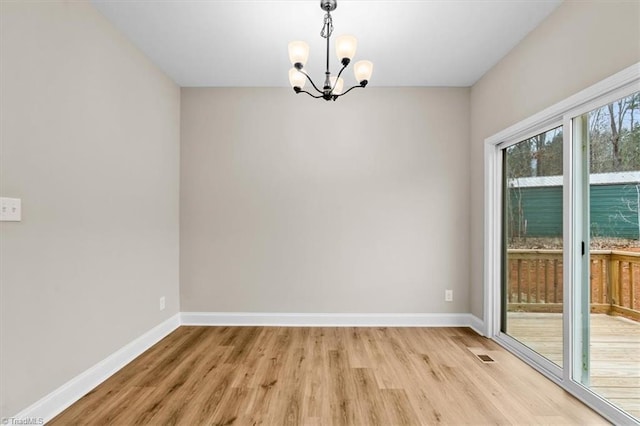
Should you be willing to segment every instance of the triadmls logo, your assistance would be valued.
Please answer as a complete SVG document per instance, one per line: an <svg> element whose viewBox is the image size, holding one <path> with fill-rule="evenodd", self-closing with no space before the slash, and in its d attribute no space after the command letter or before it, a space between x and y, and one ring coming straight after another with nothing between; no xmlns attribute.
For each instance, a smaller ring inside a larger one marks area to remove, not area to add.
<svg viewBox="0 0 640 426"><path fill-rule="evenodd" d="M2 418L1 423L4 425L44 425L44 418L40 417L27 417L23 418L11 417Z"/></svg>

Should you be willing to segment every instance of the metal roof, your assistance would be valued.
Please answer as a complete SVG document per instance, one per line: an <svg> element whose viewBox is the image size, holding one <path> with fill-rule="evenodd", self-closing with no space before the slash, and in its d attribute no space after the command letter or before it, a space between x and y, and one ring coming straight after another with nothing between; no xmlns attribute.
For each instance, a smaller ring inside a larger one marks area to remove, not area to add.
<svg viewBox="0 0 640 426"><path fill-rule="evenodd" d="M617 184L640 184L640 171L630 171L628 172L619 172L607 173L591 174L589 183L592 185ZM563 176L541 176L539 177L532 177L514 178L509 180L509 186L518 188L529 187L543 187L562 186L563 182Z"/></svg>

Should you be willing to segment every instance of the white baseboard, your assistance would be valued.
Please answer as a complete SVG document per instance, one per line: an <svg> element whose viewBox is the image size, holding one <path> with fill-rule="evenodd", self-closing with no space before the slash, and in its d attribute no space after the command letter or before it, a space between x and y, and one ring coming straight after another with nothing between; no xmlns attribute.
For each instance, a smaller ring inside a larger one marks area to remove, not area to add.
<svg viewBox="0 0 640 426"><path fill-rule="evenodd" d="M474 315L470 314L468 314L470 318L470 320L469 327L475 331L478 334L482 336L486 337L484 321L479 319L479 318Z"/></svg>
<svg viewBox="0 0 640 426"><path fill-rule="evenodd" d="M319 313L254 313L232 312L182 312L181 317L181 325L232 326L295 326L302 327L331 326L381 326L404 327L470 327L479 332L477 328L479 320L471 314L464 313L428 314L389 314ZM484 328L480 326L480 330Z"/></svg>
<svg viewBox="0 0 640 426"><path fill-rule="evenodd" d="M122 368L134 359L180 326L180 314L177 314L155 327L82 373L12 417L16 419L42 419L46 423L90 391Z"/></svg>

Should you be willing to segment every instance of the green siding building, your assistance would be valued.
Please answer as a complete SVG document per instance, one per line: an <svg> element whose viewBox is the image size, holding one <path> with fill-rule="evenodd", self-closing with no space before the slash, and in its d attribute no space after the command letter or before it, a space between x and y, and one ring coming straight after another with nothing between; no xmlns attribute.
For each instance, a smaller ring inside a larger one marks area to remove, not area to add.
<svg viewBox="0 0 640 426"><path fill-rule="evenodd" d="M640 172L624 172L622 173L609 173L591 176L590 189L590 209L591 237L640 239ZM515 179L509 183L507 217L511 235L523 237L562 237L562 212L563 196L560 176Z"/></svg>

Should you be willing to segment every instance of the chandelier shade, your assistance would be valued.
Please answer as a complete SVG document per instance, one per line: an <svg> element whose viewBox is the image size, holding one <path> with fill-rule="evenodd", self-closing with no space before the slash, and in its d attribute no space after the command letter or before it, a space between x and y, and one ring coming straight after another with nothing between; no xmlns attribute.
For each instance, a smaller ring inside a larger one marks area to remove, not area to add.
<svg viewBox="0 0 640 426"><path fill-rule="evenodd" d="M292 65L301 64L302 66L306 65L308 59L309 53L309 46L306 42L302 41L293 41L288 44L289 57Z"/></svg>
<svg viewBox="0 0 640 426"><path fill-rule="evenodd" d="M361 85L363 81L367 82L370 80L373 70L373 66L372 62L366 60L362 60L355 63L354 68L354 74L356 79Z"/></svg>
<svg viewBox="0 0 640 426"><path fill-rule="evenodd" d="M346 58L350 60L355 56L357 45L357 40L354 36L350 35L342 35L336 39L336 55L338 60L342 61Z"/></svg>
<svg viewBox="0 0 640 426"><path fill-rule="evenodd" d="M344 85L344 81L343 78L339 77L340 78L334 77L330 77L331 86L333 89L333 94L338 95L342 94L343 89Z"/></svg>
<svg viewBox="0 0 640 426"><path fill-rule="evenodd" d="M304 69L309 56L309 45L303 41L291 41L288 46L289 59L293 67L289 71L289 81L295 93L305 93L312 97L335 101L338 97L342 96L356 88L364 88L370 81L373 69L372 62L365 60L358 61L353 68L357 84L344 91L344 80L341 76L346 67L350 64L355 55L358 43L356 38L352 35L344 35L337 37L335 45L335 53L342 66L336 76L332 76L330 70L330 40L333 30L333 23L331 13L337 6L337 0L320 0L320 8L325 11L324 21L320 36L326 39L326 68L324 80L322 86L316 85ZM307 80L316 92L315 94L304 89Z"/></svg>
<svg viewBox="0 0 640 426"><path fill-rule="evenodd" d="M292 87L297 87L304 88L304 86L306 82L306 76L299 71L299 70L294 67L289 70L289 80Z"/></svg>

